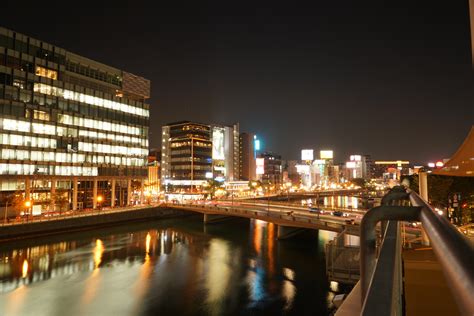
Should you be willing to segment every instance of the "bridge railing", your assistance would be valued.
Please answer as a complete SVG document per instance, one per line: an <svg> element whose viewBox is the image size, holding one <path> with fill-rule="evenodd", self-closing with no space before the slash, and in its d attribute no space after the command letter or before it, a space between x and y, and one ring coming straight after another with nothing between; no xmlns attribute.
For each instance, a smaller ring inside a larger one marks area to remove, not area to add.
<svg viewBox="0 0 474 316"><path fill-rule="evenodd" d="M472 294L474 290L474 246L444 217L440 216L422 199L414 192L401 187L395 187L382 199L382 206L371 209L364 217L361 223L361 315L401 315L403 311L402 301L401 246L400 230L398 221L421 221L446 278L447 283L453 293L460 312L467 315L474 315L474 300ZM386 227L378 258L376 258L376 237L375 228L378 222L382 222L382 226ZM383 221L389 221L386 226Z"/></svg>

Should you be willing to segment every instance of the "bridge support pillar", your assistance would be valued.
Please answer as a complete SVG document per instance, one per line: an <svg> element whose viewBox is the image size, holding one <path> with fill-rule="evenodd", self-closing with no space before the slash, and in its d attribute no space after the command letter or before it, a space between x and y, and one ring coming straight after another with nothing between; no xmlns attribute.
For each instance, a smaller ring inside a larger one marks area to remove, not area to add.
<svg viewBox="0 0 474 316"><path fill-rule="evenodd" d="M208 224L220 222L229 219L233 217L231 216L220 215L212 214L204 214L204 216L203 220L204 224Z"/></svg>
<svg viewBox="0 0 474 316"><path fill-rule="evenodd" d="M290 238L306 230L305 228L292 227L286 226L278 225L277 235L277 239L280 240L282 240Z"/></svg>

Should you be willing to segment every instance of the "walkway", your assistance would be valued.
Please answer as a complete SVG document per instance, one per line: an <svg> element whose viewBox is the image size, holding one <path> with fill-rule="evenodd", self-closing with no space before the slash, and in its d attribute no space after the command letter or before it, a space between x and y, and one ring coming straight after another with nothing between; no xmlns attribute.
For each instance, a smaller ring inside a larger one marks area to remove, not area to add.
<svg viewBox="0 0 474 316"><path fill-rule="evenodd" d="M413 250L403 250L405 292L406 316L420 316L427 315L431 316L440 315L448 315L452 316L456 315L460 315L450 290L447 286L442 270L431 248L421 248Z"/></svg>

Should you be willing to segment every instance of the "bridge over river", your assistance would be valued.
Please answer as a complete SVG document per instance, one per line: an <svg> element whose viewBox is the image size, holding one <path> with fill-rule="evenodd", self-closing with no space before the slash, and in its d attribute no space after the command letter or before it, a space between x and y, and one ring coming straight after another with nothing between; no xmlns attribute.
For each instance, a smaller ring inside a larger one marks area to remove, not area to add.
<svg viewBox="0 0 474 316"><path fill-rule="evenodd" d="M340 233L344 231L348 234L358 236L361 214L350 209L343 209L346 216L336 216L331 214L333 210L327 209L323 209L324 214L318 214L309 212L308 208L301 207L272 202L263 203L257 202L236 201L234 202L227 201L225 202L214 202L211 204L164 204L163 207L188 211L204 214L204 223L215 223L233 217L241 217L261 220L273 223L278 225L278 238L283 239L292 235L303 229L311 229L332 231ZM339 208L336 210L343 210Z"/></svg>

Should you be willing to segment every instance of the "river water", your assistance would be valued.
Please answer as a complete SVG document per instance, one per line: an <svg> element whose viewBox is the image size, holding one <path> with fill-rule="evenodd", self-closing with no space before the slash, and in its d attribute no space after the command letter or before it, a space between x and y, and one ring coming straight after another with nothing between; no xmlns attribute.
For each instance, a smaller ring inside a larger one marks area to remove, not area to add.
<svg viewBox="0 0 474 316"><path fill-rule="evenodd" d="M235 219L210 225L203 225L201 216L191 216L186 218L138 223L101 229L13 242L0 246L0 315L12 316L17 315L53 316L59 315L224 315L328 315L332 309L331 299L338 290L336 284L328 282L325 273L324 244L334 237L334 233L312 231L297 239L282 241L276 241L277 226L257 220Z"/></svg>

